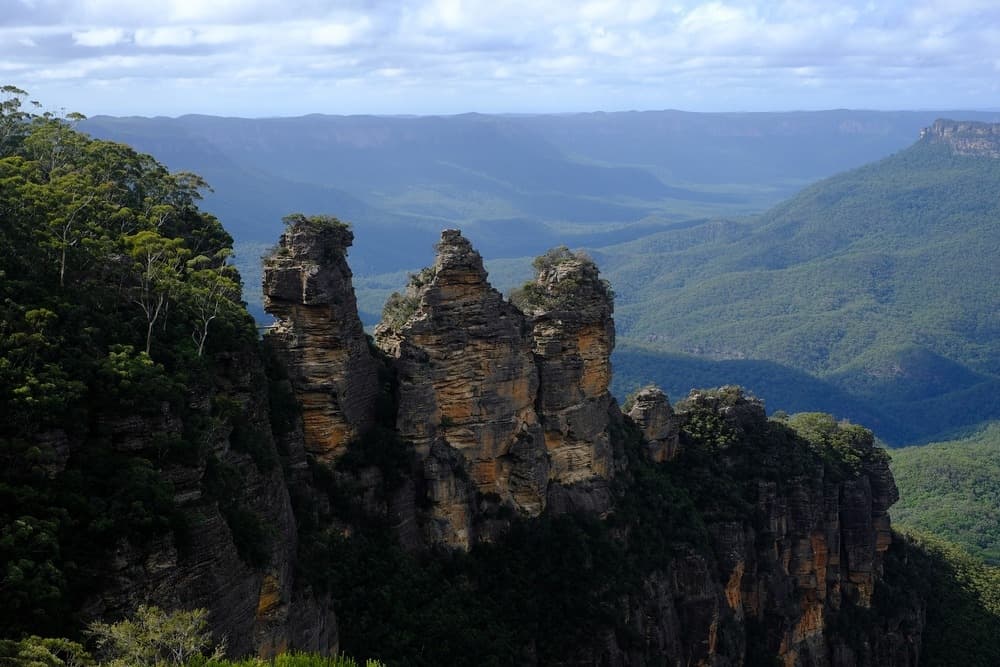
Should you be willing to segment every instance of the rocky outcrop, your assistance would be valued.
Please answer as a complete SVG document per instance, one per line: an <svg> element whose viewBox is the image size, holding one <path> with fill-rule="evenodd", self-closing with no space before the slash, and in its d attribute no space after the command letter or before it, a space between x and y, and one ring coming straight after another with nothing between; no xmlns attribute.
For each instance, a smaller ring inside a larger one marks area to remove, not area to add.
<svg viewBox="0 0 1000 667"><path fill-rule="evenodd" d="M610 507L609 481L614 469L609 423L617 409L609 392L610 356L614 343L611 294L592 261L560 247L539 259L536 279L519 292L514 306L490 285L480 256L457 230L445 230L438 245L435 265L414 276L405 295L393 295L375 332L377 345L391 357L399 378L397 428L402 437L414 443L431 507L430 540L464 548L490 535L488 516L505 506L524 516L536 516L546 509L559 512L581 509L601 513Z"/></svg>
<svg viewBox="0 0 1000 667"><path fill-rule="evenodd" d="M372 427L378 386L375 361L371 354L358 312L346 251L353 241L353 234L347 226L332 218L295 216L285 221L288 225L276 249L264 262L264 307L278 319L267 333L266 340L287 367L290 380L301 406L306 451L320 461L330 463L343 453L348 442Z"/></svg>
<svg viewBox="0 0 1000 667"><path fill-rule="evenodd" d="M536 278L514 294L514 300L526 313L531 331L531 341L539 376L538 413L543 425L546 448L551 459L550 479L565 486L608 479L612 476L613 460L608 427L608 411L613 402L609 389L611 374L610 358L615 339L612 296L608 284L600 279L597 266L588 258L560 246L535 260Z"/></svg>
<svg viewBox="0 0 1000 667"><path fill-rule="evenodd" d="M611 511L612 488L626 489L639 474L628 466L686 467L680 478L710 487L688 489L701 497L695 522L704 538L678 542L670 558L641 575L641 585L621 594L616 615L622 622L596 634L567 663L620 665L667 664L738 665L780 660L785 666L917 665L922 614L917 602L888 614L875 608L885 551L891 540L887 510L897 496L886 460L862 429L849 432L851 457L831 449L827 460L786 426L768 421L761 402L732 387L694 393L673 410L663 392L651 387L638 392L626 418L608 392L609 358L614 342L611 295L590 261L560 248L539 259L537 276L509 304L489 283L480 256L457 230L444 231L433 266L413 276L405 294L392 297L374 335L397 379L395 432L414 447L415 459L407 479L382 501L374 497L380 473L374 468L357 476L357 495L406 525L399 538L409 548L441 544L460 549L501 538L505 508L525 517L583 509L600 514ZM295 381L307 374L293 365L298 358L335 358L339 352L321 348L291 356L287 344L281 353L289 361L290 379L308 420L335 413L310 411L318 384ZM304 282L326 270L321 262L307 269L284 265L294 280L271 268L269 294L288 294L279 284ZM614 456L630 421L639 429L645 459ZM265 579L258 609L282 610L281 578ZM302 330L295 317L314 317L313 311L289 307L285 332ZM310 339L310 344L344 345L342 336ZM335 366L350 387L352 366ZM849 624L862 614L872 622L861 628ZM330 615L313 632L336 625ZM318 460L336 465L336 452L329 457ZM633 540L626 531L613 539Z"/></svg>
<svg viewBox="0 0 1000 667"><path fill-rule="evenodd" d="M921 140L934 144L943 144L949 146L954 153L959 155L985 157L1000 159L1000 124L971 121L955 121L943 119L939 119L931 126L922 130L920 136Z"/></svg>
<svg viewBox="0 0 1000 667"><path fill-rule="evenodd" d="M495 498L523 514L536 517L544 508L549 465L535 403L538 390L538 380L523 314L490 285L480 256L457 230L446 230L439 241L435 265L412 282L407 295L413 311L395 321L384 321L375 330L376 343L392 357L399 376L397 430L403 438L412 441L422 466L432 513L431 539L467 549L476 538L475 516L478 497Z"/></svg>
<svg viewBox="0 0 1000 667"><path fill-rule="evenodd" d="M891 541L886 510L898 497L884 453L874 447L870 434L859 428L850 445L859 462L829 467L809 457L799 462L781 461L779 457L795 457L794 452L783 451L774 444L781 439L781 427L768 423L761 401L743 395L737 388L729 387L717 391L695 393L680 405L678 415L682 422L725 424L715 431L733 438L715 454L724 469L742 469L753 476L745 496L753 500L751 515L739 520L708 520L720 592L720 617L730 614L747 634L750 627L766 643L758 648L765 654L776 654L784 665L833 665L918 664L921 610L897 609L897 618L880 620L888 626L848 628L843 621L872 608L874 592L882 573L883 556ZM897 657L884 663L879 656L887 651ZM694 441L687 446L706 446Z"/></svg>
<svg viewBox="0 0 1000 667"><path fill-rule="evenodd" d="M665 393L657 387L644 387L635 394L628 415L641 430L645 439L645 453L648 460L657 463L673 459L678 454L679 444L679 423Z"/></svg>

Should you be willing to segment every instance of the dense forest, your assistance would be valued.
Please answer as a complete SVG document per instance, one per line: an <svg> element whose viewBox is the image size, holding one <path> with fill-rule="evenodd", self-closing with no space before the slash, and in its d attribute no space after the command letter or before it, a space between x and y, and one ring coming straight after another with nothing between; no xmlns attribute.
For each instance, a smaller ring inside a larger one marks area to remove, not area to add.
<svg viewBox="0 0 1000 667"><path fill-rule="evenodd" d="M997 320L992 314L1000 295L995 279L1000 209L991 194L1000 182L1000 161L987 155L955 154L949 146L926 137L909 148L883 160L818 182L754 220L737 224L711 220L689 230L665 231L644 239L594 252L623 298L615 318L630 349L620 352L621 368L630 379L675 386L683 381L705 383L721 372L735 371L751 389L770 398L769 407L791 411L820 408L865 424L892 445L929 441L998 417ZM661 365L647 361L667 353Z"/></svg>
<svg viewBox="0 0 1000 667"><path fill-rule="evenodd" d="M899 449L892 452L892 470L900 490L900 502L892 509L895 523L943 538L960 545L974 555L995 566L1000 564L1000 424L993 422L983 429L963 439Z"/></svg>
<svg viewBox="0 0 1000 667"><path fill-rule="evenodd" d="M111 446L113 424L124 418L192 414L190 402L199 389L211 385L218 352L255 341L255 328L240 301L239 277L226 261L232 241L217 219L196 207L205 182L190 174L171 174L153 159L121 144L91 139L73 129L77 118L27 112L23 91L6 86L0 116L0 415L0 559L5 602L0 609L0 627L8 635L26 632L60 634L71 628L70 614L100 583L104 563L119 540L142 540L156 534L184 532L174 508L174 490L161 474L162 462L198 459L206 434L217 425L200 419L185 419L181 435L161 434L154 450L131 453Z"/></svg>

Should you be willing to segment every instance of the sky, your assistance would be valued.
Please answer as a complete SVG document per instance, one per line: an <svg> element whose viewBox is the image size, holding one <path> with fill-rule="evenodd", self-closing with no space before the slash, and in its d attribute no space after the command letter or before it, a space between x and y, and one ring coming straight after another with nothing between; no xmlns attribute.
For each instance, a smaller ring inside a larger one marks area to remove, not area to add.
<svg viewBox="0 0 1000 667"><path fill-rule="evenodd" d="M748 111L833 109L1000 109L1000 3L996 0L904 0L881 2L814 0L723 0L703 3L678 0L397 0L0 0L0 84L14 84L51 109L113 115L180 115L188 113L259 117L309 114L447 114L469 112L513 113L677 109L696 111Z"/></svg>

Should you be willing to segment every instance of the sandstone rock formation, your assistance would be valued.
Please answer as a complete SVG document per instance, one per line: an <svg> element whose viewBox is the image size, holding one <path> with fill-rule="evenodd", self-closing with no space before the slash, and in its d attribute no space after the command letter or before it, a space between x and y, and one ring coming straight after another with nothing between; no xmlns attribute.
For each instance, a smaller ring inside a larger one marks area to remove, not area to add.
<svg viewBox="0 0 1000 667"><path fill-rule="evenodd" d="M657 463L673 459L677 455L679 446L679 423L667 398L663 391L655 387L644 387L636 393L628 415L641 430L645 438L645 450L647 458L652 462Z"/></svg>
<svg viewBox="0 0 1000 667"><path fill-rule="evenodd" d="M708 523L721 591L718 618L728 617L766 631L767 651L776 653L785 665L897 664L916 665L919 654L920 611L899 608L900 624L893 632L883 627L866 628L867 636L853 636L837 626L842 614L855 615L872 607L873 591L882 572L883 556L891 541L886 510L898 497L886 457L874 448L870 436L854 443L861 462L855 474L840 474L820 466L797 471L791 464L767 460L782 453L765 444L762 451L742 452L759 434L770 433L761 401L743 395L737 387L726 387L716 392L694 393L677 408L681 422L695 414L701 423L706 415L716 415L739 444L719 452L724 467L749 464L736 462L743 456L764 458L751 466L767 473L767 465L788 471L771 479L761 477L749 480L755 487L756 504L751 515L740 520L715 520ZM877 655L892 655L883 663Z"/></svg>
<svg viewBox="0 0 1000 667"><path fill-rule="evenodd" d="M376 369L358 313L346 252L354 237L347 226L332 218L294 216L285 221L289 223L274 253L265 260L263 286L265 309L278 319L266 337L272 349L283 359L302 409L306 450L318 460L329 463L342 454L348 442L372 427L378 385Z"/></svg>
<svg viewBox="0 0 1000 667"><path fill-rule="evenodd" d="M767 420L762 404L733 386L718 390L693 393L673 411L664 393L652 387L638 392L628 415L642 433L644 454L656 466L695 466L696 479L723 486L702 499L703 541L679 544L666 565L642 573L641 586L622 596L616 613L621 623L597 633L566 663L623 665L666 664L736 665L778 657L783 665L917 665L923 609L915 602L887 616L873 608L890 537L887 510L897 496L886 460L869 440L854 442L857 465L829 466L812 454L800 456L781 447L805 445ZM609 356L614 343L611 296L592 263L560 248L540 260L536 278L516 298L524 313L490 286L480 256L456 230L444 231L434 266L414 276L406 294L391 299L375 337L398 376L396 432L415 447L412 474L383 505L406 508L407 517L422 515L420 534L400 538L410 548L439 544L464 549L499 536L498 508L509 508L526 517L583 508L601 513L611 509L611 480L620 475L625 484L634 471L614 453L622 428L629 427L608 392ZM307 425L340 413L316 409L319 386L355 387L353 373L369 374L367 363L332 365L340 379L324 386L318 365L303 369L302 359L348 359L349 336L315 336L320 320L304 303L292 304L287 285L302 286L328 270L325 261L342 262L342 254L309 252L316 264L284 262L271 266L266 280L270 308L289 314L278 336ZM258 610L258 627L296 627L295 585L287 614L288 588L277 573L261 582ZM319 460L336 465L336 448L320 449L305 430L306 445ZM326 609L326 621L310 629L329 644L336 622ZM866 613L873 623L862 630L844 630L843 619ZM354 321L353 297L339 320Z"/></svg>
<svg viewBox="0 0 1000 667"><path fill-rule="evenodd" d="M522 313L490 286L480 256L457 230L445 230L438 245L435 266L415 280L405 298L412 300L412 313L396 322L385 321L375 329L378 345L394 358L399 377L397 429L402 437L413 442L424 471L428 498L433 502L434 534L447 544L466 548L475 541L474 508L478 496L495 497L526 515L535 517L544 509L549 467L535 404L539 383Z"/></svg>
<svg viewBox="0 0 1000 667"><path fill-rule="evenodd" d="M936 144L943 144L949 146L954 153L959 155L987 157L1000 160L1000 124L971 121L956 121L939 119L931 126L922 130L920 136L921 140Z"/></svg>
<svg viewBox="0 0 1000 667"><path fill-rule="evenodd" d="M173 488L175 505L184 526L182 544L170 533L139 543L120 540L106 574L108 585L88 601L83 613L85 617L113 619L128 615L140 604L152 604L165 608L207 608L215 636L226 639L228 651L234 655L256 654L268 656L290 649L328 653L337 649L337 624L329 596L317 596L295 579L297 527L272 435L264 370L254 349L242 348L217 359L221 392L191 396L198 418L215 422L205 459L194 465L186 462L164 463L161 473ZM164 437L181 437L185 421L165 407L156 417L140 415L102 420L116 450L146 453L157 448ZM264 544L248 544L235 535L228 511L235 507L244 520L256 521L273 537ZM232 420L212 416L209 409L215 401L228 406L234 416ZM250 563L240 549L246 546L261 548L261 563ZM292 459L303 456L301 442L290 443ZM262 455L256 459L245 447L250 437Z"/></svg>
<svg viewBox="0 0 1000 667"><path fill-rule="evenodd" d="M612 474L612 454L608 429L608 411L613 401L609 391L611 375L610 356L614 346L613 302L609 287L600 279L596 265L589 259L560 247L535 260L536 279L516 293L515 300L528 316L534 353L539 375L538 411L544 428L546 448L551 458L551 479L565 485L610 478Z"/></svg>

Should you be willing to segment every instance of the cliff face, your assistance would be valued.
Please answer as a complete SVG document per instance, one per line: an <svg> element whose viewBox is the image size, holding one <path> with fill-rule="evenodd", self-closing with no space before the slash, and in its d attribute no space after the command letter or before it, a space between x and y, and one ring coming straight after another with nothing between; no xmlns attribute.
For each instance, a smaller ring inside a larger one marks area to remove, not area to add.
<svg viewBox="0 0 1000 667"><path fill-rule="evenodd" d="M565 252L539 273L532 287L535 298L528 316L489 285L481 257L455 229L443 232L434 266L415 276L405 296L397 296L375 333L378 344L392 359L399 376L397 431L413 443L422 468L431 518L428 535L432 541L468 548L478 539L488 539L495 527L489 517L506 507L522 516L535 517L547 508L559 512L575 508L606 512L610 502L608 483L614 469L608 424L613 401L608 390L614 334L611 297L592 263Z"/></svg>
<svg viewBox="0 0 1000 667"><path fill-rule="evenodd" d="M284 362L302 410L306 450L319 461L330 462L343 453L348 442L367 431L373 424L375 400L378 389L376 370L358 314L351 273L346 261L346 251L353 241L353 233L338 221L301 219L287 228L275 252L264 261L264 308L278 319L267 335L268 343Z"/></svg>
<svg viewBox="0 0 1000 667"><path fill-rule="evenodd" d="M709 547L680 550L665 568L646 573L641 587L624 600L619 612L627 621L629 632L608 633L599 651L604 664L734 665L771 664L794 666L918 665L924 608L915 600L892 608L876 608L885 552L891 540L885 511L897 497L885 458L866 441L856 443L861 460L853 474L844 476L812 461L801 467L773 459L792 454L772 445L781 439L781 426L768 422L761 404L731 387L718 391L696 393L680 404L676 417L685 434L684 450L674 465L697 472L698 484L713 483L699 503L704 515ZM649 389L632 412L641 412L641 405L662 399ZM707 422L715 425L708 439L694 435ZM769 474L770 466L782 467L787 475ZM737 502L723 499L739 487ZM642 639L637 643L622 641L622 636ZM728 442L713 441L720 434L730 438Z"/></svg>
<svg viewBox="0 0 1000 667"><path fill-rule="evenodd" d="M596 508L607 509L605 499L597 497L613 473L613 459L608 426L608 412L614 402L609 391L611 375L610 356L614 346L613 303L609 288L599 277L597 267L587 258L575 255L564 248L557 248L536 261L537 277L517 293L515 299L528 315L532 347L539 374L538 410L543 426L546 448L551 460L551 479L560 485L559 495L564 496L566 487L583 485L588 488L582 495L596 502Z"/></svg>
<svg viewBox="0 0 1000 667"><path fill-rule="evenodd" d="M174 491L174 501L183 529L141 543L123 540L117 544L100 594L87 600L83 616L113 619L128 615L140 604L152 604L165 608L207 608L215 637L226 639L227 650L235 655L256 654L267 656L292 648L326 653L337 648L337 625L330 598L316 595L296 581L297 528L271 429L265 372L254 350L244 348L216 361L219 374L211 389L192 397L195 413L181 418L164 405L161 415L154 419L146 415L106 419L101 427L110 434L112 447L121 452L138 453L155 451L164 438L183 437L186 420L207 420L213 423L204 455L197 462L165 463L160 471ZM291 459L302 459L302 443L291 443ZM260 528L261 533L241 533L249 523Z"/></svg>
<svg viewBox="0 0 1000 667"><path fill-rule="evenodd" d="M1000 159L1000 124L969 121L956 121L939 119L931 126L921 131L921 140L935 144L944 144L950 147L955 154L969 156L989 157L995 159Z"/></svg>
<svg viewBox="0 0 1000 667"><path fill-rule="evenodd" d="M657 387L645 387L637 392L628 416L642 431L645 441L645 455L654 464L674 459L679 449L679 422L665 394Z"/></svg>
<svg viewBox="0 0 1000 667"><path fill-rule="evenodd" d="M336 651L342 626L358 632L357 610L339 609L347 625L339 626L332 600L348 593L319 584L347 563L341 556L321 561L323 534L336 533L332 544L351 553L342 536L372 530L371 515L410 551L441 545L472 552L451 567L470 568L445 588L457 603L512 575L500 590L523 587L527 563L514 563L509 574L484 573L476 544L502 544L515 520L522 536L537 521L551 538L578 545L569 557L600 603L587 614L571 610L589 629L568 644L559 636L557 664L655 665L917 666L924 609L916 597L886 605L883 578L884 555L891 542L887 510L898 496L885 457L865 430L820 421L801 432L766 418L762 404L733 387L694 393L674 408L656 387L638 391L626 416L608 393L613 332L611 295L591 261L560 248L539 259L536 278L507 301L489 285L480 256L456 230L443 233L434 266L413 277L406 295L393 297L375 336L386 357L378 362L370 355L357 315L344 254L351 235L338 224L316 225L304 220L290 226L264 277L269 310L282 318L266 343L284 376L265 378L259 358L247 351L220 364L219 394L194 397L198 406L226 405L203 465L166 468L190 527L189 547L166 538L138 547L123 543L113 565L113 583L88 606L92 615L123 615L140 602L209 609L216 633L229 637L231 652L270 655L288 648ZM152 445L154 432L181 432L182 421L166 412L158 421L127 419L104 425L117 447L135 452ZM384 447L388 433L412 446L413 460L392 462L353 448ZM381 408L376 429L377 362L394 377L394 413ZM553 661L544 634L513 650L521 664ZM567 595L556 569L554 587L517 593L533 600ZM247 542L240 519L249 513L267 528ZM337 514L337 488L360 513ZM297 560L309 560L310 581L297 578ZM303 556L296 519L309 525ZM623 562L588 562L602 552ZM302 412L279 406L296 401Z"/></svg>
<svg viewBox="0 0 1000 667"><path fill-rule="evenodd" d="M651 387L638 392L626 419L608 392L609 358L614 342L611 295L592 262L560 248L537 260L537 277L508 302L490 286L480 256L456 230L443 234L434 266L414 276L406 294L393 297L375 337L398 375L396 431L415 448L413 479L401 488L422 511L423 543L469 549L478 541L503 539L498 510L508 507L524 518L575 510L614 514L616 493L627 493L637 471L622 452L621 429L634 423L646 466L670 466L698 500L707 543L689 542L664 566L644 572L641 586L618 599L618 613L628 627L593 636L566 663L743 665L777 658L783 665L917 665L923 609L917 603L887 612L875 609L884 553L891 541L887 510L898 496L885 458L864 432L834 430L823 437L847 439L844 451L830 449L824 441L809 445L787 427L767 420L761 403L732 388L693 394L674 411L663 392ZM353 386L352 372L367 374L365 363L338 367L343 386ZM291 384L308 412L314 385L296 384L294 365ZM312 318L311 310L288 311L287 331L302 329L294 317ZM266 282L272 310L279 278L271 267ZM340 352L302 349L301 358L337 358ZM307 345L328 344L344 337L314 338ZM323 274L321 264L293 276Z"/></svg>

